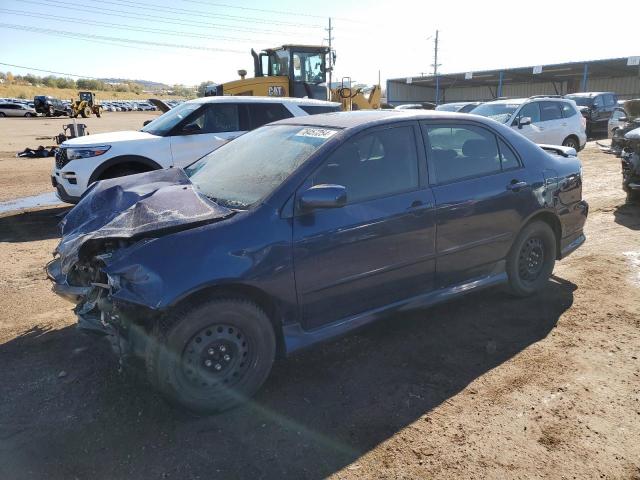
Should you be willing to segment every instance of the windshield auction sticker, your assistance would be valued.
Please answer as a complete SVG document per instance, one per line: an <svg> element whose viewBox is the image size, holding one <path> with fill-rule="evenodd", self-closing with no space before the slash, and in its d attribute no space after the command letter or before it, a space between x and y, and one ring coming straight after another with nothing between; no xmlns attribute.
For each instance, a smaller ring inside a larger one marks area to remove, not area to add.
<svg viewBox="0 0 640 480"><path fill-rule="evenodd" d="M304 128L297 133L296 136L311 137L317 138L328 139L336 133L336 130L319 128L312 128L308 127Z"/></svg>

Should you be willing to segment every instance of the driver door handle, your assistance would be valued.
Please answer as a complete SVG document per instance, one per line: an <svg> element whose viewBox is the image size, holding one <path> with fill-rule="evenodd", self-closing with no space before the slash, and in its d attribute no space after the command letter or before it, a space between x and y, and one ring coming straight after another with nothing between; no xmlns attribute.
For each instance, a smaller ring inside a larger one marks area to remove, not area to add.
<svg viewBox="0 0 640 480"><path fill-rule="evenodd" d="M519 191L519 190L528 186L528 182L524 181L513 180L506 186L507 190L515 191Z"/></svg>

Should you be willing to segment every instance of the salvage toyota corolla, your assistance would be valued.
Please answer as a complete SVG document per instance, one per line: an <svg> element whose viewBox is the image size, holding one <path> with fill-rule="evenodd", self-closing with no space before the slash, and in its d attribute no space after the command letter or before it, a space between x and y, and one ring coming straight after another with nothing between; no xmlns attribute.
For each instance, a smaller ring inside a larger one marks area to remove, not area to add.
<svg viewBox="0 0 640 480"><path fill-rule="evenodd" d="M582 199L581 165L573 150L558 146L552 155L506 126L482 117L444 112L374 111L330 114L280 121L245 134L183 170L168 169L97 182L62 222L62 238L48 269L55 293L74 301L80 328L109 337L120 354L143 357L150 379L168 398L198 412L225 410L254 394L269 375L274 359L341 334L392 313L427 306L481 288L505 283L519 297L533 294L546 284L556 262L584 243L583 227L589 206Z"/></svg>

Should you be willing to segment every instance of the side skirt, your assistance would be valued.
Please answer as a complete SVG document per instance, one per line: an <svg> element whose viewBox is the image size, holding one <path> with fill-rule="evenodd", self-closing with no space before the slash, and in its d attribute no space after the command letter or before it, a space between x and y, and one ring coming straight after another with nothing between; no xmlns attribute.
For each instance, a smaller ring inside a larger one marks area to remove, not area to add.
<svg viewBox="0 0 640 480"><path fill-rule="evenodd" d="M428 293L409 298L404 300L337 321L314 330L304 330L299 323L284 325L283 330L286 355L288 355L313 345L339 336L358 328L393 314L427 307L453 299L470 292L506 283L508 279L504 267L504 261L500 261L493 274L473 279L464 283L432 291Z"/></svg>

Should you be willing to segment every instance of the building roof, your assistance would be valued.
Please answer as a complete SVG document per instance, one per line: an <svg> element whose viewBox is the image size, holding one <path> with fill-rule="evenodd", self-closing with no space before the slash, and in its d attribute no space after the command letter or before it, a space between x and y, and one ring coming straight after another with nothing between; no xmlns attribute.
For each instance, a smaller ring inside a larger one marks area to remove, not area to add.
<svg viewBox="0 0 640 480"><path fill-rule="evenodd" d="M439 88L478 86L493 86L498 83L500 74L502 71L504 83L522 83L534 81L560 81L572 78L583 78L586 64L589 79L601 77L615 77L637 75L639 70L639 66L628 66L629 56L610 59L585 61L537 66L531 66L479 71L473 71L470 79L465 78L469 72L442 74L437 75ZM436 88L436 76L431 75L390 79L389 82L411 83L413 85ZM534 68L541 68L540 73L534 74Z"/></svg>

